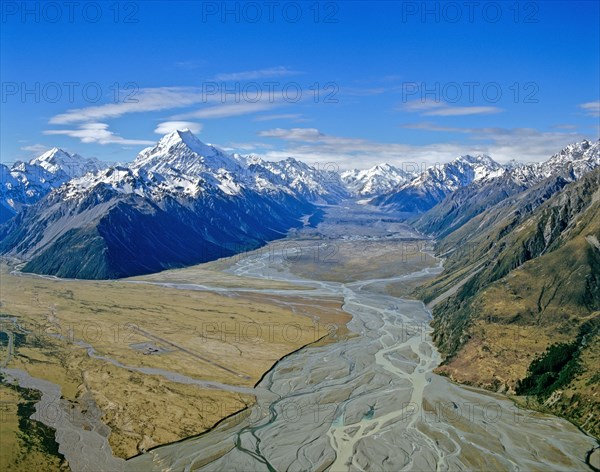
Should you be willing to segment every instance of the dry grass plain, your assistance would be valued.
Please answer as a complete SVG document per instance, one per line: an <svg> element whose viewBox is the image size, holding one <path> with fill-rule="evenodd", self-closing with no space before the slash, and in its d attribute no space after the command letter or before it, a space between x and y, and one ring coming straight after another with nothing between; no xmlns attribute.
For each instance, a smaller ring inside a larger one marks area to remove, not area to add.
<svg viewBox="0 0 600 472"><path fill-rule="evenodd" d="M109 440L115 456L127 458L154 447L201 433L223 418L251 404L255 397L248 392L228 390L226 386L252 387L278 359L307 344L333 342L350 334L345 326L351 317L341 309L341 299L318 297L303 297L284 291L298 288L290 283L234 275L223 271L250 253L201 265L116 281L57 280L49 278L11 275L9 266L1 265L0 313L17 318L20 325L32 332L18 349L7 367L24 369L31 375L61 385L63 396L77 408L85 409L82 399L92 399L104 413L102 419L112 430ZM290 247L303 248L290 251L286 266L294 275L345 283L364 279L393 277L436 265L436 260L418 251L422 243L391 241L358 241L332 240L318 250L313 247L324 241L304 241L292 242ZM171 381L160 371L176 373L190 379L225 384L223 389ZM182 290L160 284L187 284L222 288L228 291ZM411 291L405 280L382 287L388 293ZM276 296L234 290L237 288L282 290ZM15 431L2 435L0 443L15 449ZM258 251L280 251L281 242ZM56 458L48 455L48 470L54 469ZM89 355L85 345L93 347L93 357Z"/></svg>
<svg viewBox="0 0 600 472"><path fill-rule="evenodd" d="M110 443L115 455L126 458L153 447L197 434L211 427L214 423L253 402L255 398L249 394L171 381L155 371L145 373L135 369L160 369L198 380L251 388L280 357L325 336L332 340L343 333L343 327L350 318L342 312L340 300L291 297L264 297L243 293L218 293L170 288L158 285L130 283L126 281L74 281L12 275L4 264L1 269L0 313L17 318L20 325L32 332L18 349L7 367L24 369L32 376L48 380L61 386L63 397L76 405L81 398L91 396L104 413L103 420L111 429ZM294 288L290 285L217 274L204 268L190 268L148 276L143 279L185 283L200 283L210 280L211 285L259 287ZM7 431L2 436L0 446L14 449L15 434ZM78 341L82 341L94 348L94 359ZM150 355L148 347L159 351Z"/></svg>

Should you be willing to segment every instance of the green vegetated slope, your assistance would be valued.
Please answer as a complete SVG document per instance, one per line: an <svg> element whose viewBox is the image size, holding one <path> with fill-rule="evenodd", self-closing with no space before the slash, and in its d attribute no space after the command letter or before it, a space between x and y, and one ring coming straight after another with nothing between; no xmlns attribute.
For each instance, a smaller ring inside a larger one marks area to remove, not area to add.
<svg viewBox="0 0 600 472"><path fill-rule="evenodd" d="M439 240L438 251L446 254L445 273L416 292L428 303L470 273L480 269L463 287L434 307L434 340L447 359L439 370L458 381L529 396L528 400L573 420L588 432L600 437L600 372L600 169L596 169L575 182L569 183L560 177L551 178L530 189L507 196L483 211L473 211L474 204L464 204L466 216L449 234L445 230L450 223L438 225ZM425 214L415 225L425 230L445 210L437 207L436 214ZM465 214L454 208L453 222ZM448 199L439 205L450 205ZM478 198L475 191L470 198Z"/></svg>

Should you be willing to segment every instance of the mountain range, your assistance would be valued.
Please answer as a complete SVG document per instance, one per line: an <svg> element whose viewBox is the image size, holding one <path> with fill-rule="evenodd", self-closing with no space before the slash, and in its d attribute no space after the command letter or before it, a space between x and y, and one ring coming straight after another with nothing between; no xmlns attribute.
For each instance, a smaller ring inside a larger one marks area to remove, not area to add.
<svg viewBox="0 0 600 472"><path fill-rule="evenodd" d="M387 207L405 213L419 213L429 210L445 197L460 188L475 182L499 176L506 171L503 167L486 155L475 156L465 155L445 164L432 166L416 177L403 185L388 192L374 198L369 202L375 205Z"/></svg>
<svg viewBox="0 0 600 472"><path fill-rule="evenodd" d="M446 358L439 372L461 382L496 390L523 395L539 407L567 417L592 434L600 436L600 423L595 415L599 406L597 387L600 377L598 369L598 348L600 342L600 170L600 143L584 141L567 147L542 164L510 166L501 176L473 183L451 194L427 212L413 217L410 223L436 239L436 252L444 259L444 273L418 290L413 294L433 306L434 341Z"/></svg>
<svg viewBox="0 0 600 472"><path fill-rule="evenodd" d="M35 203L54 189L74 178L106 168L109 164L94 158L84 158L76 154L70 154L58 148L54 148L27 162L20 161L16 162L10 167L0 163L0 224L11 218L25 206Z"/></svg>
<svg viewBox="0 0 600 472"><path fill-rule="evenodd" d="M510 197L515 196L536 185L545 182L538 191L542 193L544 186L549 187L552 194L552 187L574 181L600 165L600 144L583 141L568 146L542 163L510 165L498 176L494 178L476 179L469 185L461 187L452 192L448 193L446 197L424 214L411 218L414 225L424 233L433 234L438 238L446 236L466 223L473 217Z"/></svg>
<svg viewBox="0 0 600 472"><path fill-rule="evenodd" d="M386 163L380 164L368 169L361 170L355 169L347 171L341 173L341 178L348 190L353 196L362 197L371 197L389 192L414 179L416 175L412 172L406 171Z"/></svg>
<svg viewBox="0 0 600 472"><path fill-rule="evenodd" d="M291 159L269 165L258 159L244 159L226 154L218 148L202 143L190 131L177 131L162 138L154 147L143 150L129 166L114 166L70 180L20 212L0 228L0 251L9 256L28 261L23 270L46 274L79 278L116 278L202 262L256 248L269 240L283 237L289 229L301 225L301 217L314 212L316 208L311 200L335 201L340 196L339 178L331 182L331 176ZM288 185L280 185L286 178Z"/></svg>
<svg viewBox="0 0 600 472"><path fill-rule="evenodd" d="M592 434L600 435L600 424L594 415L599 403L594 390L600 380L598 352L600 338L600 141L571 144L542 163L501 165L486 155L463 155L446 164L432 167L417 175L384 163L368 169L329 173L292 158L273 163L254 155L229 154L201 141L188 130L172 132L142 152L128 165L111 165L54 148L35 159L0 167L2 223L0 227L0 254L24 263L23 271L83 279L120 278L203 262L253 249L287 234L290 229L317 222L321 205L337 205L347 199L401 213L413 227L435 240L437 256L444 258L444 273L416 290L413 295L432 305L435 343L445 358L438 372L461 382L525 396L542 408L567 417Z"/></svg>
<svg viewBox="0 0 600 472"><path fill-rule="evenodd" d="M420 231L441 236L461 226L485 209L552 176L568 182L576 179L598 165L598 143L583 142L569 146L544 163L527 165L517 164L504 167L485 155L459 157L444 165L431 167L417 175L387 164L339 173L320 170L290 157L278 162L269 162L256 155L229 154L212 145L203 143L187 129L165 135L156 145L145 149L128 165L109 165L93 158L87 159L55 148L26 163L18 162L10 168L2 165L1 202L4 223L0 228L0 253L25 262L24 271L78 278L115 278L152 272L206 261L255 248L270 240L282 237L291 229L302 225L305 217L316 213L318 204L335 205L348 198L363 198L362 202L406 213Z"/></svg>

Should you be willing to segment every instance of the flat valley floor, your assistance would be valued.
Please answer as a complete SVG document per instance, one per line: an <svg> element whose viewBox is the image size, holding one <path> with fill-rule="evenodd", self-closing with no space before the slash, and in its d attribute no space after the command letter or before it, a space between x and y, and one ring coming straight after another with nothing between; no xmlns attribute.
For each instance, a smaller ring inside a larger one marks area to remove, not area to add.
<svg viewBox="0 0 600 472"><path fill-rule="evenodd" d="M20 273L5 263L1 268L1 375L0 467L4 470L144 471L157 470L391 470L591 470L584 460L597 442L560 418L519 409L506 397L456 385L432 372L442 360L430 340L430 312L421 302L406 298L418 285L443 270L439 261L431 255L429 242L392 217L349 202L343 206L325 207L325 219L315 227L308 226L262 248L225 259L193 267L115 281L64 280Z"/></svg>

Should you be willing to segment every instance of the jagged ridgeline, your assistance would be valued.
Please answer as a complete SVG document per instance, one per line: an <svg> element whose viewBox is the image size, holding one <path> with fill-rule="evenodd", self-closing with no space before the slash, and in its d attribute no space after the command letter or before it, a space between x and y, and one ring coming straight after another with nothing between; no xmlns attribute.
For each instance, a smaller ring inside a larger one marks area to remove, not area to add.
<svg viewBox="0 0 600 472"><path fill-rule="evenodd" d="M347 198L372 198L361 202L382 206L390 211L403 213L423 232L436 234L450 244L477 230L467 223L489 208L503 205L540 183L529 203L521 208L525 213L568 183L597 165L597 145L586 141L568 147L543 164L502 166L487 156L461 156L446 164L426 169L421 173L384 164L360 171L337 172L332 166L311 166L291 158L276 162L268 162L254 155L227 154L215 146L204 144L187 129L166 135L154 146L143 150L130 165L111 165L54 149L29 162L1 167L0 206L4 223L0 228L0 252L14 259L25 261L24 270L63 277L96 279L125 277L203 262L253 249L271 240L279 238L314 215L319 204L337 204ZM447 267L451 269L454 259L450 259Z"/></svg>
<svg viewBox="0 0 600 472"><path fill-rule="evenodd" d="M475 183L452 194L428 212L414 219L415 226L438 236L437 251L446 257L445 270L442 275L417 291L417 295L430 303L459 280L468 280L457 292L437 304L433 310L434 340L446 358L441 371L457 380L503 391L507 390L534 396L554 412L571 418L588 431L600 436L600 422L592 416L600 406L596 395L599 384L600 261L600 170L597 166L599 145L586 142L559 153L533 173L528 169L520 169L487 182Z"/></svg>
<svg viewBox="0 0 600 472"><path fill-rule="evenodd" d="M302 216L314 214L317 203L335 203L346 197L347 193L338 173L316 169L291 158L275 163L265 161L255 156L228 155L216 147L202 143L190 132L186 130L172 133L162 138L157 145L141 152L131 165L105 168L67 181L18 213L0 228L0 252L27 262L23 270L43 274L86 279L118 278L203 262L253 249L271 240L283 237L289 229L302 225Z"/></svg>
<svg viewBox="0 0 600 472"><path fill-rule="evenodd" d="M59 187L73 178L81 177L89 172L94 172L107 168L109 164L94 158L84 158L77 154L70 154L58 148L53 148L28 162L17 161L10 166L0 163L0 224L5 222L16 214L23 208L38 201L52 190Z"/></svg>
<svg viewBox="0 0 600 472"><path fill-rule="evenodd" d="M24 270L42 274L93 279L125 277L203 262L253 249L268 241L281 237L304 221L314 222L318 204L336 204L347 198L377 197L407 186L425 191L437 186L438 198L468 183L503 172L503 168L486 156L462 156L441 168L417 174L415 169L402 169L386 164L376 165L370 169L339 172L334 164L311 166L291 158L276 162L268 162L256 156L229 155L216 147L202 143L188 129L166 135L154 146L143 150L130 165L111 165L54 149L29 162L1 168L0 207L4 224L0 229L0 252L15 259L25 261Z"/></svg>

